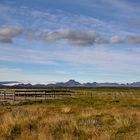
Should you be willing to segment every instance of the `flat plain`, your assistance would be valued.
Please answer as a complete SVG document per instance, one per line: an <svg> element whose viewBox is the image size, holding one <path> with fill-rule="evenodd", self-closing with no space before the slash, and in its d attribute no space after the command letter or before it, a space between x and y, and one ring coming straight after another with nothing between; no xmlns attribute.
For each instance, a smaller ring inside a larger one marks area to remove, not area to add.
<svg viewBox="0 0 140 140"><path fill-rule="evenodd" d="M31 101L23 102L16 104L0 104L0 140L140 140L140 88L118 88L114 87L94 88L56 88L54 89L65 90L63 89L73 91L73 92L71 97L58 98L54 98L45 100Z"/></svg>

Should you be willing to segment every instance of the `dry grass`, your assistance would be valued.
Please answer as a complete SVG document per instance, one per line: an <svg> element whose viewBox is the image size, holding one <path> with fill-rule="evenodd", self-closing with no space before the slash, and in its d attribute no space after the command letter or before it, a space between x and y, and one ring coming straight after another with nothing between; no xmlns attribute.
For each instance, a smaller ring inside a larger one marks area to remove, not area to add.
<svg viewBox="0 0 140 140"><path fill-rule="evenodd" d="M4 106L0 106L0 140L139 140L140 138L140 101L138 96L130 95L127 96L117 95L117 97L113 95L100 94L94 93L93 96L83 95L85 96L80 96L76 95L75 98L69 99L57 100L49 100L43 103L36 103L31 105L27 104L26 105ZM133 98L130 97L133 96Z"/></svg>

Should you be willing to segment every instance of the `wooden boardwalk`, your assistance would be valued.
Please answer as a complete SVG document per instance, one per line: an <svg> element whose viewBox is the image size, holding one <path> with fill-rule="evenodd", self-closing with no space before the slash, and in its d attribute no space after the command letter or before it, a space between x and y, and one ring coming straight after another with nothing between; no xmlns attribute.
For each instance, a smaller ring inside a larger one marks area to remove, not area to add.
<svg viewBox="0 0 140 140"><path fill-rule="evenodd" d="M0 102L14 102L19 101L17 102L24 101L29 101L27 100L31 101L44 100L57 98L70 97L72 92L73 91L67 90L56 90L40 89L42 90L38 89L0 89Z"/></svg>

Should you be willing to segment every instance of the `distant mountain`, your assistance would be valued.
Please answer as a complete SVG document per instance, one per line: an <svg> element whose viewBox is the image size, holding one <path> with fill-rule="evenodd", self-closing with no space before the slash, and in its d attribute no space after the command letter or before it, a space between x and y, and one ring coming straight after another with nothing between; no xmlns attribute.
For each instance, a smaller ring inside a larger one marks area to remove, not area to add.
<svg viewBox="0 0 140 140"><path fill-rule="evenodd" d="M63 84L66 86L81 86L81 83L78 82L74 80L70 80L67 82Z"/></svg>
<svg viewBox="0 0 140 140"><path fill-rule="evenodd" d="M81 86L82 84L74 80L70 80L66 82L61 82L54 84L49 84L46 86L57 86L66 87L70 87Z"/></svg>
<svg viewBox="0 0 140 140"><path fill-rule="evenodd" d="M87 82L89 83L85 83L81 85L83 86L88 87L94 87L98 86L98 83L95 82L91 83Z"/></svg>
<svg viewBox="0 0 140 140"><path fill-rule="evenodd" d="M37 87L46 87L44 86L51 87L140 87L140 82L136 82L124 84L122 83L123 84L115 83L106 83L108 82L103 83L91 82L93 83L87 82L89 83L83 83L83 84L74 80L70 80L66 82L60 82L53 84L34 84L28 83L24 84L26 83L21 83L17 81L10 81L0 82L0 85L3 86L3 85L10 86L26 87L36 86Z"/></svg>
<svg viewBox="0 0 140 140"><path fill-rule="evenodd" d="M127 86L138 87L140 87L140 82L134 82L130 84L127 84Z"/></svg>
<svg viewBox="0 0 140 140"><path fill-rule="evenodd" d="M54 84L49 84L46 86L54 86L69 87L140 87L140 82L136 82L128 84L125 84L121 83L123 84L115 83L99 83L95 82L91 83L90 82L81 84L81 83L78 82L74 80L70 80L66 82L62 82Z"/></svg>
<svg viewBox="0 0 140 140"><path fill-rule="evenodd" d="M23 87L28 87L33 86L33 85L29 83L27 84L18 84L14 86Z"/></svg>
<svg viewBox="0 0 140 140"><path fill-rule="evenodd" d="M124 86L124 84L112 83L100 83L94 82L92 83L86 83L82 85L85 87L111 87Z"/></svg>
<svg viewBox="0 0 140 140"><path fill-rule="evenodd" d="M16 81L2 81L1 80L0 85L10 86L18 84L20 84L20 82Z"/></svg>
<svg viewBox="0 0 140 140"><path fill-rule="evenodd" d="M78 82L74 80L70 80L66 82L61 82L54 84L49 84L46 86L54 86L69 87L140 87L140 82L136 82L128 84L124 84L114 83L99 83L95 82L91 83L90 82L81 84L81 83Z"/></svg>

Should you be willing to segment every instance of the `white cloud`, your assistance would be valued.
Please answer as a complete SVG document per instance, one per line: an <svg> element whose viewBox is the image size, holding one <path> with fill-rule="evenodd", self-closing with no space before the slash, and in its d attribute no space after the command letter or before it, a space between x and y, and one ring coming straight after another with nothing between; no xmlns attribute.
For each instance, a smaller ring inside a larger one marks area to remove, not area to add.
<svg viewBox="0 0 140 140"><path fill-rule="evenodd" d="M63 29L62 29L58 29L58 30L47 32L41 34L40 39L44 41L52 42L61 40L65 40L72 44L70 45L87 46L96 44L100 45L104 44L104 45L121 44L140 44L140 36L132 35L125 35L127 36L119 35L114 35L110 37L106 37L105 35L97 33L96 31L82 30Z"/></svg>
<svg viewBox="0 0 140 140"><path fill-rule="evenodd" d="M128 42L132 44L140 44L140 35L129 35L126 37L127 41Z"/></svg>
<svg viewBox="0 0 140 140"><path fill-rule="evenodd" d="M16 27L12 26L2 26L4 27L0 27L0 43L12 43L12 39L16 37L20 34L22 33L22 29L18 27L14 26Z"/></svg>
<svg viewBox="0 0 140 140"><path fill-rule="evenodd" d="M41 37L43 40L50 41L54 41L61 40L65 39L72 44L77 45L86 46L91 45L95 42L96 36L96 32L90 31L74 30L63 29L59 29L59 30L53 32L49 32L42 35Z"/></svg>
<svg viewBox="0 0 140 140"><path fill-rule="evenodd" d="M130 50L129 52L124 50L114 50L113 48L100 46L100 47L94 46L96 47L90 48L92 47L79 47L73 47L67 46L67 50L65 45L63 43L63 46L57 46L53 48L52 46L48 46L47 48L42 47L36 48L33 47L28 49L20 48L19 47L19 46L12 48L14 47L0 47L0 60L12 62L19 62L25 64L25 63L30 64L51 64L55 65L59 61L64 61L68 63L76 64L88 65L92 67L94 67L94 66L99 69L109 70L114 71L132 71L134 72L139 71L140 67L140 54ZM131 49L134 50L134 49L135 48Z"/></svg>

